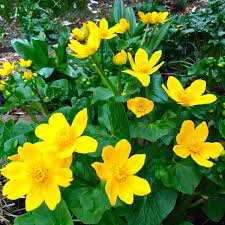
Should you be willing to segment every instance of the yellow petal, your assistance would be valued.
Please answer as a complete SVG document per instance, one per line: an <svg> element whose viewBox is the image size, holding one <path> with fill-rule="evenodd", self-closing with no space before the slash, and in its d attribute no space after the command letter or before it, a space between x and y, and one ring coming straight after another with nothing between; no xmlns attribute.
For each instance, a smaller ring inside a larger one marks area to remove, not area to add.
<svg viewBox="0 0 225 225"><path fill-rule="evenodd" d="M87 125L88 116L87 112L87 108L84 108L84 109L78 112L74 119L72 123L72 128L75 134L75 137L78 137L82 135Z"/></svg>
<svg viewBox="0 0 225 225"><path fill-rule="evenodd" d="M56 184L63 187L67 187L70 186L70 182L74 179L72 178L73 176L72 171L68 168L59 168L54 170L54 179Z"/></svg>
<svg viewBox="0 0 225 225"><path fill-rule="evenodd" d="M56 129L64 129L69 127L69 125L65 117L62 113L53 113L55 114L51 115L48 121L50 126L51 126Z"/></svg>
<svg viewBox="0 0 225 225"><path fill-rule="evenodd" d="M131 187L126 183L119 183L118 194L118 195L121 200L127 204L132 204L134 199L133 193Z"/></svg>
<svg viewBox="0 0 225 225"><path fill-rule="evenodd" d="M106 180L111 177L112 171L108 169L109 168L105 166L104 163L96 162L94 163L91 164L91 165L95 170L98 177L103 180Z"/></svg>
<svg viewBox="0 0 225 225"><path fill-rule="evenodd" d="M158 70L164 63L164 61L162 62L156 66L150 69L149 74L150 75L156 72L157 70L158 72Z"/></svg>
<svg viewBox="0 0 225 225"><path fill-rule="evenodd" d="M128 57L131 67L134 71L138 69L137 68L136 64L135 64L132 56L130 52L128 52Z"/></svg>
<svg viewBox="0 0 225 225"><path fill-rule="evenodd" d="M97 148L98 144L98 143L94 138L87 136L82 136L78 138L77 138L75 142L75 152L76 152L84 154L95 152Z"/></svg>
<svg viewBox="0 0 225 225"><path fill-rule="evenodd" d="M144 49L140 48L139 48L135 55L135 63L137 67L141 67L146 64L148 63L148 55L146 51Z"/></svg>
<svg viewBox="0 0 225 225"><path fill-rule="evenodd" d="M25 203L26 209L26 211L31 211L39 207L44 201L42 194L41 196L41 191L38 185L34 185L31 191L31 192L28 193L26 197Z"/></svg>
<svg viewBox="0 0 225 225"><path fill-rule="evenodd" d="M135 174L144 166L146 155L144 154L136 154L132 156L128 159L127 164L127 173L130 174Z"/></svg>
<svg viewBox="0 0 225 225"><path fill-rule="evenodd" d="M208 155L210 157L214 159L218 158L221 154L223 152L224 148L222 144L218 142L211 143L209 142L204 142L206 143L202 143L202 151Z"/></svg>
<svg viewBox="0 0 225 225"><path fill-rule="evenodd" d="M210 104L216 101L217 99L217 97L215 95L211 94L207 94L203 95L195 99L196 100L192 102L192 105L199 105L206 104Z"/></svg>
<svg viewBox="0 0 225 225"><path fill-rule="evenodd" d="M115 147L115 152L117 153L118 157L118 162L122 164L128 160L131 150L131 146L129 142L125 139L123 139L118 142L117 143Z"/></svg>
<svg viewBox="0 0 225 225"><path fill-rule="evenodd" d="M48 124L42 124L38 126L37 126L35 130L35 135L39 138L43 140L50 140L54 139L55 135L55 131L53 127L52 127Z"/></svg>
<svg viewBox="0 0 225 225"><path fill-rule="evenodd" d="M168 80L167 81L167 86L169 90L184 91L183 87L177 78L173 77L174 76L169 76Z"/></svg>
<svg viewBox="0 0 225 225"><path fill-rule="evenodd" d="M193 121L189 120L187 120L183 122L181 128L180 133L177 135L176 140L178 144L183 145L181 144L185 145L189 144L190 138L188 138L194 134L194 129L195 129Z"/></svg>
<svg viewBox="0 0 225 225"><path fill-rule="evenodd" d="M117 198L118 192L118 182L117 184L116 180L110 179L112 180L107 181L105 188L105 190L111 205L114 206L116 205Z"/></svg>
<svg viewBox="0 0 225 225"><path fill-rule="evenodd" d="M2 194L3 196L7 196L7 198L11 200L15 200L25 195L30 192L31 188L32 188L31 181L29 178L23 178L25 179L20 179L12 180L8 181L4 186L2 190Z"/></svg>
<svg viewBox="0 0 225 225"><path fill-rule="evenodd" d="M27 175L25 164L22 162L12 162L8 164L7 163L6 167L1 170L1 174L5 177L9 179L18 179L25 178L28 174Z"/></svg>
<svg viewBox="0 0 225 225"><path fill-rule="evenodd" d="M149 194L151 192L151 188L147 180L134 175L130 176L129 176L127 180L129 186L132 190L132 191L135 195L142 196Z"/></svg>
<svg viewBox="0 0 225 225"><path fill-rule="evenodd" d="M144 87L148 87L150 83L150 76L147 74L142 73L138 72L137 72L134 74L137 78L142 84Z"/></svg>
<svg viewBox="0 0 225 225"><path fill-rule="evenodd" d="M199 96L203 94L205 92L206 88L206 81L202 80L195 80L189 87L185 89L188 94L193 95L199 95Z"/></svg>
<svg viewBox="0 0 225 225"><path fill-rule="evenodd" d="M176 145L173 147L173 151L177 154L176 155L182 158L186 158L190 155L190 151L184 146L180 145Z"/></svg>
<svg viewBox="0 0 225 225"><path fill-rule="evenodd" d="M149 61L149 63L150 67L154 67L160 59L162 55L162 51L160 50L155 52L154 52Z"/></svg>
<svg viewBox="0 0 225 225"><path fill-rule="evenodd" d="M195 133L194 131L195 137L197 142L205 142L207 138L209 133L208 131L208 127L205 121L202 122L202 123L198 125L195 129Z"/></svg>
<svg viewBox="0 0 225 225"><path fill-rule="evenodd" d="M191 153L191 156L194 161L198 164L205 167L209 168L213 166L213 162L210 161L206 159L199 154L195 153Z"/></svg>
<svg viewBox="0 0 225 225"><path fill-rule="evenodd" d="M112 158L113 160L115 154L114 153L114 149L110 144L109 146L105 146L102 151L102 157L105 163L106 162L112 161Z"/></svg>
<svg viewBox="0 0 225 225"><path fill-rule="evenodd" d="M108 23L106 19L104 17L100 22L100 29L108 30Z"/></svg>
<svg viewBox="0 0 225 225"><path fill-rule="evenodd" d="M44 194L44 199L46 204L50 210L54 210L59 202L61 201L61 194L58 186L53 183L54 182L49 182L47 186L48 187L41 187L43 188L42 190Z"/></svg>

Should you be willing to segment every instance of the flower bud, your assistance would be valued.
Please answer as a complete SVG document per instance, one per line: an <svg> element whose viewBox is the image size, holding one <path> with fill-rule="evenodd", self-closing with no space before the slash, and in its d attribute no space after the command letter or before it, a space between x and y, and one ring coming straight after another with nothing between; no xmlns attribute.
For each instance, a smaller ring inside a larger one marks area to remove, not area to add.
<svg viewBox="0 0 225 225"><path fill-rule="evenodd" d="M113 57L114 64L119 65L125 65L127 61L127 53L123 50L117 54Z"/></svg>

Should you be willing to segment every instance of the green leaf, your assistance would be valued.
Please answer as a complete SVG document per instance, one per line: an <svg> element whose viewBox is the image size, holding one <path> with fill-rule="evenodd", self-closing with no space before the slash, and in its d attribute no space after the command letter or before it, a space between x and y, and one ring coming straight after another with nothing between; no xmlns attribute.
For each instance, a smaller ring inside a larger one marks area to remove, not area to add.
<svg viewBox="0 0 225 225"><path fill-rule="evenodd" d="M113 100L112 98L111 100L108 104L109 109L108 111L108 115L110 123L111 131L114 136L120 139L122 139L124 138L128 140L130 139L129 125L128 122L127 115L124 108L123 104L119 102L115 102L114 98Z"/></svg>
<svg viewBox="0 0 225 225"><path fill-rule="evenodd" d="M161 26L154 34L153 38L151 40L148 45L148 49L151 49L152 52L156 50L160 43L163 39L165 35L166 35L171 24L171 22L167 22Z"/></svg>
<svg viewBox="0 0 225 225"><path fill-rule="evenodd" d="M66 52L67 42L70 36L70 31L68 27L64 27L64 28L61 32L61 36L60 36L57 48L55 50L57 57L57 61L58 65L59 65L67 60L66 59L67 54Z"/></svg>
<svg viewBox="0 0 225 225"><path fill-rule="evenodd" d="M163 188L159 189L159 187L155 187L156 189L154 193L150 193L147 197L142 197L142 204L137 207L136 205L136 209L132 214L128 214L130 218L127 218L128 222L129 225L160 225L161 223L173 209L175 207L177 195L175 191Z"/></svg>
<svg viewBox="0 0 225 225"><path fill-rule="evenodd" d="M219 127L219 131L223 138L225 138L225 120L222 120L220 123Z"/></svg>
<svg viewBox="0 0 225 225"><path fill-rule="evenodd" d="M38 71L37 72L37 73L45 78L47 78L51 76L54 70L54 68L49 67L45 67L43 68Z"/></svg>
<svg viewBox="0 0 225 225"><path fill-rule="evenodd" d="M112 211L107 211L103 216L101 220L98 224L99 225L126 225L126 223L124 221L114 214L113 213Z"/></svg>
<svg viewBox="0 0 225 225"><path fill-rule="evenodd" d="M68 80L64 79L59 79L61 80L56 80L52 82L52 84L48 87L47 92L48 93L46 93L49 98L48 100L50 101L51 100L54 98L64 96L64 97L68 95L69 87Z"/></svg>
<svg viewBox="0 0 225 225"><path fill-rule="evenodd" d="M216 222L219 222L221 220L225 213L225 195L219 195L215 194L215 195L209 197L207 201L204 205L203 208L203 212L212 220Z"/></svg>
<svg viewBox="0 0 225 225"><path fill-rule="evenodd" d="M102 216L110 207L110 205L107 196L106 196L104 188L99 186L94 188L86 185L82 185L77 183L72 186L71 186L64 191L64 198L67 203L68 207L74 214L77 218L77 219L81 221L85 224L96 224L101 220Z"/></svg>
<svg viewBox="0 0 225 225"><path fill-rule="evenodd" d="M159 72L156 72L152 77L151 75L151 80L149 88L150 90L149 89L150 96L147 96L155 103L166 103L168 100L168 96L164 90L163 91L162 84L164 83L161 74Z"/></svg>
<svg viewBox="0 0 225 225"><path fill-rule="evenodd" d="M156 142L156 141L164 136L165 136L171 132L171 129L173 129L177 126L176 123L176 115L170 111L169 111L165 113L161 119L162 120L158 120L155 122L150 124L146 124L142 122L134 123L130 125L130 129L131 137L134 138L142 138L151 142Z"/></svg>
<svg viewBox="0 0 225 225"><path fill-rule="evenodd" d="M124 17L124 7L123 0L115 0L113 6L113 13L115 22L118 23L120 19Z"/></svg>
<svg viewBox="0 0 225 225"><path fill-rule="evenodd" d="M96 87L98 88L93 88L89 89L93 92L93 97L91 103L91 104L95 104L96 102L101 101L107 100L115 95L109 90L109 89L101 87Z"/></svg>
<svg viewBox="0 0 225 225"><path fill-rule="evenodd" d="M130 22L130 28L129 30L131 34L133 34L136 28L136 19L134 11L132 7L127 7L125 10L125 19Z"/></svg>
<svg viewBox="0 0 225 225"><path fill-rule="evenodd" d="M14 225L72 225L74 224L72 218L68 209L64 201L62 200L59 205L58 205L54 211L50 211L45 204L42 204L42 206L35 210L31 213L28 213L24 215L20 216L17 217L14 222Z"/></svg>
<svg viewBox="0 0 225 225"><path fill-rule="evenodd" d="M202 175L202 174L198 166L191 160L184 159L179 162L173 164L168 167L167 168L167 173L162 176L162 180L165 186L176 189L177 190L185 194L189 194L189 195L193 194L201 179Z"/></svg>
<svg viewBox="0 0 225 225"><path fill-rule="evenodd" d="M67 64L62 64L57 68L57 72L58 71L72 78L76 78L78 75L76 72L73 68L73 67Z"/></svg>

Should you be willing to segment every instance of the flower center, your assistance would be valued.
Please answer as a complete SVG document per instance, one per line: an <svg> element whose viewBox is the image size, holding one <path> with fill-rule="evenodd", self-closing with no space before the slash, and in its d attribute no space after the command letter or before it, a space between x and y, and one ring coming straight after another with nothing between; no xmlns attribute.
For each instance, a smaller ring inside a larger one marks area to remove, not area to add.
<svg viewBox="0 0 225 225"><path fill-rule="evenodd" d="M188 106L192 100L191 96L189 95L184 91L182 91L181 93L180 91L179 98L179 103L183 103L181 104Z"/></svg>
<svg viewBox="0 0 225 225"><path fill-rule="evenodd" d="M189 148L192 153L198 153L199 151L199 146L196 144L191 144L190 143Z"/></svg>
<svg viewBox="0 0 225 225"><path fill-rule="evenodd" d="M67 146L72 144L72 142L73 144L75 139L73 135L73 134L69 128L68 129L64 128L65 129L60 129L57 133L57 139L59 144L63 146Z"/></svg>
<svg viewBox="0 0 225 225"><path fill-rule="evenodd" d="M146 108L145 108L144 104L143 104L139 102L137 103L136 104L136 110L139 112L145 112Z"/></svg>
<svg viewBox="0 0 225 225"><path fill-rule="evenodd" d="M44 182L46 180L47 176L48 170L43 168L37 168L35 171L33 177L34 175L34 180L39 183L42 182Z"/></svg>
<svg viewBox="0 0 225 225"><path fill-rule="evenodd" d="M122 183L126 182L127 176L127 174L124 169L117 165L114 165L114 175L117 181L121 183Z"/></svg>

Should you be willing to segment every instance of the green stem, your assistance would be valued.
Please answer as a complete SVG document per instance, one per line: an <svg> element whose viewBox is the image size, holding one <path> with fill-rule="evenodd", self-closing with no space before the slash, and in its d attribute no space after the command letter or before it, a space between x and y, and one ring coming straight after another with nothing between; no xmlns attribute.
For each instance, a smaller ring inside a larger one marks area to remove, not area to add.
<svg viewBox="0 0 225 225"><path fill-rule="evenodd" d="M146 36L149 29L149 24L147 24L143 38L141 42L141 45L143 45L145 41Z"/></svg>
<svg viewBox="0 0 225 225"><path fill-rule="evenodd" d="M157 27L157 25L155 25L152 29L152 31L147 41L146 46L147 44L147 47L150 42L154 34Z"/></svg>
<svg viewBox="0 0 225 225"><path fill-rule="evenodd" d="M32 82L30 88L31 86L31 88L33 92L40 100L40 105L42 109L42 114L43 112L44 116L48 115L48 110L44 102L39 94L37 87L33 80L30 82Z"/></svg>
<svg viewBox="0 0 225 225"><path fill-rule="evenodd" d="M95 67L100 76L103 81L114 94L116 96L118 96L118 92L117 90L109 79L105 74L96 58L94 57L96 56L92 56L92 59L95 65Z"/></svg>
<svg viewBox="0 0 225 225"><path fill-rule="evenodd" d="M199 205L204 203L205 201L206 200L202 198L198 200L191 204L190 205L189 209L192 208L193 208Z"/></svg>
<svg viewBox="0 0 225 225"><path fill-rule="evenodd" d="M38 121L34 114L33 113L26 105L22 103L23 104L20 103L22 108L24 109L31 118L33 121L33 122L38 123Z"/></svg>

